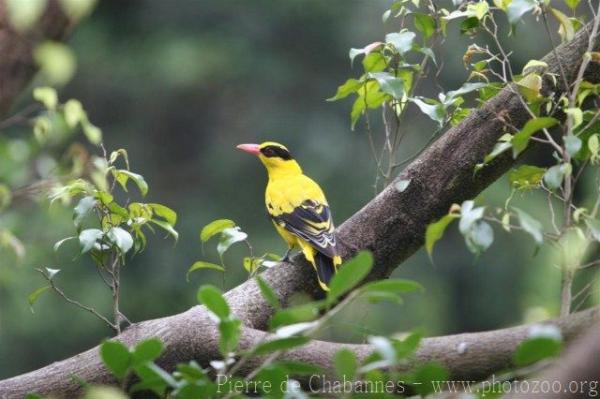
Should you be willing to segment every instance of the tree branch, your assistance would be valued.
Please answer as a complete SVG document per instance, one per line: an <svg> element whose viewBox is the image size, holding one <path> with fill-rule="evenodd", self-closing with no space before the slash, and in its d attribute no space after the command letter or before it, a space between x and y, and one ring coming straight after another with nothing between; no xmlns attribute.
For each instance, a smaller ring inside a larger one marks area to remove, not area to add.
<svg viewBox="0 0 600 399"><path fill-rule="evenodd" d="M474 380L484 378L493 372L510 367L513 353L516 347L528 334L530 326L524 325L492 331L461 334L424 339L414 358L401 369L408 370L418 364L429 361L437 361L448 369L452 380ZM221 356L218 350L218 330L214 322L200 306L175 316L139 323L126 330L118 339L128 345L133 345L140 340L155 337L161 339L165 345L165 354L158 360L163 368L171 370L184 358L189 360L194 359L204 366ZM81 380L96 383L113 384L117 381L108 373L98 356L99 346L69 359L54 363L39 370L0 382L0 395L3 399L20 398L28 392L59 395L63 397L73 397L80 392L81 386L73 381L72 376L76 376ZM303 347L287 351L279 359L307 362L323 369L325 378L329 380L336 379L332 361L335 352L342 348L348 348L356 354L359 360L366 358L374 350L370 345L336 343L313 340ZM548 322L560 328L566 341L570 342L580 333L600 320L600 308L594 308ZM274 338L270 334L252 328L243 328L239 347L243 350L253 347L256 343ZM240 368L239 375L246 375L262 362L262 358L251 358ZM313 381L299 380L318 388L324 379L319 377Z"/></svg>
<svg viewBox="0 0 600 399"><path fill-rule="evenodd" d="M500 114L510 119L512 125L520 127L530 118L512 89L505 89L457 126L451 129L429 148L397 178L411 181L407 189L399 193L393 183L340 227L338 231L344 257L348 257L358 249L370 249L374 254L376 265L368 279L387 278L397 265L410 256L422 245L427 224L445 214L452 203L472 198L506 172L514 162L511 155L501 156L475 175L474 168L491 150L504 131L504 122L496 117ZM150 337L160 337L166 344L166 353L158 363L169 370L177 363L195 359L202 361L217 357L217 334L203 307L197 306L181 314L136 324L122 333L118 338L129 345ZM94 348L81 354L30 373L0 382L0 393L6 393L6 397L18 397L29 390L37 390L42 393L73 394L81 388L71 377L75 375L92 383L112 382L112 378L99 360L98 349ZM515 335L487 333L456 336L452 338L426 340L419 356L424 359L450 359L457 364L470 360L481 366L483 359L494 367L505 366L517 338L521 339L525 331L522 326ZM253 279L228 292L226 297L233 311L247 327L241 344L247 347L266 325L273 311L263 298ZM282 303L286 303L293 294L303 291L315 296L321 294L314 278L309 273L310 269L298 255L291 264L280 265L265 272L262 277L274 288ZM588 25L579 31L574 40L559 47L556 51L563 63L567 79L572 80L586 50L590 29ZM574 333L587 323L590 313L585 312L563 319L565 329ZM313 342L308 347L328 360L336 344ZM465 355L451 357L458 341L471 337L472 350ZM557 73L559 64L553 54L544 57L551 73ZM596 83L600 75L596 66L589 67L585 78ZM480 377L494 369L485 367L480 371L465 367L464 371ZM304 357L311 351L289 352ZM594 40L594 50L600 48L597 36ZM560 93L563 87L549 88ZM362 347L348 345L359 351ZM590 312L596 319L597 314L595 310ZM477 340L486 344L481 347Z"/></svg>

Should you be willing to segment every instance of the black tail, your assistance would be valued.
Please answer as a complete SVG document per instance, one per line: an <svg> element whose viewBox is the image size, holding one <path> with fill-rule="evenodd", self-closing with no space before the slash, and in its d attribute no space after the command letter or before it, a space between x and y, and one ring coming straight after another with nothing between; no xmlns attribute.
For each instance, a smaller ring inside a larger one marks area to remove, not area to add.
<svg viewBox="0 0 600 399"><path fill-rule="evenodd" d="M327 291L329 283L331 280L336 270L333 259L330 258L324 255L319 252L315 251L316 252L314 256L315 263L315 267L317 272L317 276L320 284L323 289Z"/></svg>

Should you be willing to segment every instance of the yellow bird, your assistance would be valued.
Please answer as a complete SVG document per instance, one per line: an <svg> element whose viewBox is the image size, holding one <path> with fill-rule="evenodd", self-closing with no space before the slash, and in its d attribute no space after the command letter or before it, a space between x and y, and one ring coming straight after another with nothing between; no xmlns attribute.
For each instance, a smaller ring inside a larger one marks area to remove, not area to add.
<svg viewBox="0 0 600 399"><path fill-rule="evenodd" d="M265 142L261 144L242 144L237 146L238 149L257 156L267 169L268 179L265 195L267 211L276 229L286 242L289 248L283 260L288 261L291 250L298 247L303 253L308 262L315 268L320 286L327 291L329 282L342 261L337 251L334 227L329 207L324 194L318 184L304 174L298 163L294 160L286 147L278 143L272 142Z"/></svg>

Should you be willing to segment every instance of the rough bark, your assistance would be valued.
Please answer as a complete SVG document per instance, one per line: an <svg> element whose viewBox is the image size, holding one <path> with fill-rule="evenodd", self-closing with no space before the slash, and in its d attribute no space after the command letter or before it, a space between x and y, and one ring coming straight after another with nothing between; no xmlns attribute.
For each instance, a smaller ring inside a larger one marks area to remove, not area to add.
<svg viewBox="0 0 600 399"><path fill-rule="evenodd" d="M33 29L25 34L19 34L11 25L6 10L6 5L4 1L0 0L0 118L7 114L16 97L23 91L37 70L33 57L32 52L36 44L44 40L62 40L71 28L71 23L59 6L56 0L49 1L47 9Z"/></svg>
<svg viewBox="0 0 600 399"><path fill-rule="evenodd" d="M369 249L374 253L376 265L368 279L385 278L404 260L411 255L422 245L427 224L445 214L452 203L472 198L506 172L514 162L510 156L501 156L477 174L473 173L474 167L492 148L504 131L504 126L497 114L510 119L513 126L522 126L529 116L511 90L505 89L456 127L451 129L429 148L402 173L399 179L410 179L411 183L405 191L399 192L393 183L341 226L338 231L342 247L342 255L348 258L356 249ZM136 324L120 335L119 339L131 345L142 339L158 336L167 343L166 353L158 363L169 370L177 362L185 362L195 358L202 361L216 355L216 334L206 315L204 308L197 306L181 314ZM35 388L41 392L72 393L80 388L70 377L74 374L93 383L111 381L108 372L101 366L96 348L30 373L0 382L0 393L11 393L11 397ZM505 340L491 332L481 335L465 335L460 338L443 338L426 340L419 356L444 361L455 348L458 341L472 337L472 351L451 360L450 365L471 360L481 366L484 362L496 367L505 367L510 349L514 347L515 340ZM226 296L230 306L246 327L242 343L247 346L260 333L255 329L264 329L272 313L254 281L248 281L228 292ZM262 274L285 304L292 295L301 291L314 295L319 293L316 281L300 258L296 257L293 263L280 265ZM558 60L552 54L544 58L551 72L558 73L558 61L562 63L568 79L572 80L587 46L589 29L583 28L570 43L560 46L557 50ZM289 355L307 356L313 353L322 353L321 361L327 362L338 344L313 342L307 351L290 352ZM570 334L581 330L590 314L585 313L565 319ZM463 377L467 377L467 370L477 377L494 370L482 368L483 372L465 367ZM588 80L598 82L598 73L595 69L586 76ZM598 38L594 38L594 49L600 48ZM521 327L520 333L514 336L522 337L525 331ZM359 354L362 347L355 347ZM554 88L557 93L562 88Z"/></svg>
<svg viewBox="0 0 600 399"><path fill-rule="evenodd" d="M416 364L436 360L448 369L451 379L469 381L484 378L493 372L510 367L512 355L516 347L528 334L530 326L525 325L486 332L468 333L424 339L414 358L401 369L406 371ZM218 331L215 324L199 306L179 315L140 323L127 330L120 338L129 346L143 338L158 337L165 343L165 355L160 358L159 365L170 370L183 359L193 359L206 366L209 361L220 357L218 350ZM71 380L70 376L97 383L111 384L116 382L107 371L98 356L98 346L69 359L54 363L39 370L0 382L0 393L3 399L18 398L29 392L58 395L62 397L75 397L82 388ZM342 348L351 349L361 361L373 352L372 346L365 344L350 344L327 342L314 340L302 347L283 353L279 359L308 362L323 369L325 378L330 381L335 381L332 359L336 351ZM600 308L595 308L548 322L560 328L567 343L600 320ZM260 330L244 328L239 347L245 350L272 336ZM239 372L244 375L259 365L262 359L253 358ZM319 377L311 381L299 379L305 383L309 383L311 388L318 388L323 379Z"/></svg>

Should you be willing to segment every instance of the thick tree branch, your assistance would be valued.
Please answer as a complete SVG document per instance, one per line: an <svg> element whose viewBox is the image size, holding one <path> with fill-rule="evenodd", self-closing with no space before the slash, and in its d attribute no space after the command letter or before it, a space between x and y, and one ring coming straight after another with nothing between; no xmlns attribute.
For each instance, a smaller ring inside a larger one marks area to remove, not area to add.
<svg viewBox="0 0 600 399"><path fill-rule="evenodd" d="M416 364L435 360L447 368L453 380L474 380L484 378L493 372L510 367L512 355L516 347L528 334L530 326L526 325L486 332L461 334L424 339L414 358L401 369L408 370ZM160 360L161 367L171 369L184 358L196 360L206 366L209 361L220 357L218 350L218 331L215 324L199 306L183 314L136 324L121 335L122 341L131 346L143 338L148 338L148 332L152 331L154 337L160 338L165 344L165 354ZM42 369L0 382L0 398L20 398L27 392L51 393L65 397L74 397L82 388L71 380L70 376L96 383L112 384L116 382L107 372L99 358L97 347L69 359L52 364ZM374 350L370 345L334 343L314 340L302 347L282 354L281 359L307 362L322 368L326 379L331 380L335 378L332 362L334 353L343 347L352 350L361 361ZM560 328L567 342L600 320L600 308L594 308L549 322ZM259 330L244 328L239 347L246 349L273 336ZM262 359L255 358L248 361L240 371L243 376L259 365ZM323 379L318 377L309 382L312 388L318 388Z"/></svg>
<svg viewBox="0 0 600 399"><path fill-rule="evenodd" d="M46 11L33 29L25 34L21 34L15 31L11 25L8 18L5 1L0 0L0 54L3 54L0 58L0 119L6 115L17 96L22 92L37 70L32 53L35 45L44 40L62 40L71 28L71 23L61 9L56 0L50 0Z"/></svg>
<svg viewBox="0 0 600 399"><path fill-rule="evenodd" d="M528 114L511 90L505 89L455 128L451 129L427 150L403 172L399 178L412 180L404 192L397 191L393 183L340 227L338 233L343 246L341 254L348 258L356 249L369 249L374 253L376 265L368 279L386 278L397 265L415 252L422 244L426 225L446 213L452 203L474 197L504 173L514 162L510 156L500 157L474 176L474 168L492 148L504 131L504 125L498 114L510 119L514 126L521 127L528 118ZM122 341L131 345L144 338L159 337L165 341L168 350L158 363L169 370L176 363L196 359L202 361L216 357L217 335L203 307L198 306L178 315L136 324L119 336ZM43 393L72 394L80 388L70 377L74 375L94 383L110 382L111 378L99 361L97 347L79 355L27 374L0 382L0 393L6 393L8 397L17 397L28 390L38 390ZM425 341L420 357L460 363L471 359L480 366L485 362L495 367L505 367L517 338L522 339L524 331L522 326L508 335L488 333ZM252 329L264 329L272 313L254 281L248 281L227 293L227 301L246 327L242 344L246 346L262 333ZM302 291L315 295L319 293L315 278L308 274L306 265L296 256L294 263L272 268L263 275L285 304L294 293ZM573 41L558 48L556 52L562 61L567 78L571 81L587 47L589 26L580 30ZM566 336L579 330L592 314L597 319L597 310L564 318ZM337 344L314 342L309 351L289 352L290 357L296 352L299 357L320 351L327 361ZM451 357L457 343L471 336L472 350L464 355ZM492 371L491 367L478 371L464 366L464 378L470 371L472 376L481 377ZM552 54L544 58L551 72L558 73L558 63ZM598 82L598 70L586 74L588 80ZM594 38L594 49L600 48L598 38ZM359 353L362 347L354 347Z"/></svg>

